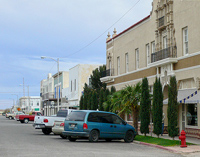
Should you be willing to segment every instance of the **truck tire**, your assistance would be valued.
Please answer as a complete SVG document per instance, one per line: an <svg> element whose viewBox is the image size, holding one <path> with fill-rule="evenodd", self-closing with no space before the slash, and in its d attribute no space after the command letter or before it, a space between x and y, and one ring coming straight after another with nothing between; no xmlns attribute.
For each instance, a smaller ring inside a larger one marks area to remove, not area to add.
<svg viewBox="0 0 200 157"><path fill-rule="evenodd" d="M26 125L29 121L28 117L27 119L26 117L24 120L24 123L26 123Z"/></svg>
<svg viewBox="0 0 200 157"><path fill-rule="evenodd" d="M12 118L12 116L9 116L10 121Z"/></svg>
<svg viewBox="0 0 200 157"><path fill-rule="evenodd" d="M42 131L45 135L49 135L52 131L52 129L50 128L43 128Z"/></svg>

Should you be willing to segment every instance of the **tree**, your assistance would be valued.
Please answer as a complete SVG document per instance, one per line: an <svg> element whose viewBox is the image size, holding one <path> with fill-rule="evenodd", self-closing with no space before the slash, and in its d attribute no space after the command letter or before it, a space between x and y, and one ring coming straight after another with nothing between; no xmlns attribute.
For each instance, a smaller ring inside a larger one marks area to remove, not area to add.
<svg viewBox="0 0 200 157"><path fill-rule="evenodd" d="M90 75L91 79L91 82L92 88L98 90L99 92L102 87L105 89L106 89L106 84L101 82L100 79L102 75L102 72L106 70L106 66L104 65L102 66L101 66L98 68L97 68L93 71L91 77Z"/></svg>
<svg viewBox="0 0 200 157"><path fill-rule="evenodd" d="M168 118L168 130L169 136L173 138L174 140L174 137L178 135L178 110L177 93L177 86L176 77L174 76L173 75L170 79L170 84L168 88L168 108L167 112Z"/></svg>
<svg viewBox="0 0 200 157"><path fill-rule="evenodd" d="M154 84L153 95L153 118L154 128L153 132L159 137L159 136L162 132L162 124L163 108L163 99L162 86L159 78L159 81L156 76L156 80Z"/></svg>
<svg viewBox="0 0 200 157"><path fill-rule="evenodd" d="M100 111L104 111L103 104L105 99L104 98L104 93L105 93L103 88L101 88L99 96L99 109Z"/></svg>
<svg viewBox="0 0 200 157"><path fill-rule="evenodd" d="M112 94L116 92L116 88L113 86L112 85L110 94Z"/></svg>
<svg viewBox="0 0 200 157"><path fill-rule="evenodd" d="M150 116L150 111L151 103L149 91L149 87L147 78L144 78L142 81L141 94L140 111L140 115L141 123L140 130L142 134L144 133L146 137L147 132L148 134L149 132Z"/></svg>
<svg viewBox="0 0 200 157"><path fill-rule="evenodd" d="M97 94L95 90L93 90L91 100L91 110L97 110L98 108L97 98Z"/></svg>
<svg viewBox="0 0 200 157"><path fill-rule="evenodd" d="M79 107L80 105L80 110L83 110L84 109L83 105L83 101L84 97L82 94L80 101L79 105L80 103Z"/></svg>
<svg viewBox="0 0 200 157"><path fill-rule="evenodd" d="M135 128L137 133L138 131L138 126L139 112L140 106L138 105L140 101L141 97L141 84L140 82L138 83L134 86L126 86L122 91L122 104L124 104L124 108L126 108L125 111L130 111L132 112L133 120L133 125Z"/></svg>

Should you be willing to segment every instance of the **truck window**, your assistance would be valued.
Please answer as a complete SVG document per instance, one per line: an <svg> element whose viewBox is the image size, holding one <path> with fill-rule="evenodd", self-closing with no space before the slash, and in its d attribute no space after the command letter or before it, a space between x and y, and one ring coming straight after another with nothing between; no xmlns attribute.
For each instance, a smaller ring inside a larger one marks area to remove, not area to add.
<svg viewBox="0 0 200 157"><path fill-rule="evenodd" d="M58 111L57 116L58 117L67 117L68 113L68 111L66 110L62 110L64 111Z"/></svg>

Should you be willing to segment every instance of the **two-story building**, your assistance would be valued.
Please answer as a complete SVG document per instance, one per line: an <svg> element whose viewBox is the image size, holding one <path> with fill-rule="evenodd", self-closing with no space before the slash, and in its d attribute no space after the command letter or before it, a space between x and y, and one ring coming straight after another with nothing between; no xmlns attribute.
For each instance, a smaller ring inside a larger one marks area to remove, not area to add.
<svg viewBox="0 0 200 157"><path fill-rule="evenodd" d="M40 96L24 96L26 97L21 97L19 100L19 106L21 110L22 111L26 113L28 113L34 111L38 111L39 113L41 106ZM18 106L14 106L13 109L16 113Z"/></svg>
<svg viewBox="0 0 200 157"><path fill-rule="evenodd" d="M63 94L66 94L62 96L67 100L66 107L67 108L73 108L78 109L79 107L79 103L83 90L84 85L86 82L89 86L90 82L90 75L91 75L93 70L100 67L102 65L84 64L79 64L69 69L69 88L63 89Z"/></svg>
<svg viewBox="0 0 200 157"><path fill-rule="evenodd" d="M48 116L51 115L56 114L58 110L58 99L59 101L59 109L63 108L62 107L62 100L61 102L62 94L62 90L63 88L67 88L69 85L69 73L66 71L60 71L59 74L59 80L58 77L58 73L52 76L49 72L47 79L42 80L40 86L40 93L42 104L42 108L43 114Z"/></svg>
<svg viewBox="0 0 200 157"><path fill-rule="evenodd" d="M107 75L100 80L106 83L108 87L115 86L118 91L128 85L134 85L138 82L143 80L141 79L147 76L151 92L153 89L153 84L156 77L159 77L163 86L164 100L163 112L165 113L165 130L167 130L168 120L167 122L168 92L168 88L170 77L175 75L177 80L178 88L179 116L179 130L184 129L188 136L192 136L200 138L200 90L199 92L200 84L200 37L199 39L200 31L200 20L198 17L200 14L200 1L174 0L153 0L152 6L152 10L148 16L140 20L140 21L126 29L121 33L117 34L115 29L112 38L109 33L106 43L106 54L107 60L106 64L107 68Z"/></svg>

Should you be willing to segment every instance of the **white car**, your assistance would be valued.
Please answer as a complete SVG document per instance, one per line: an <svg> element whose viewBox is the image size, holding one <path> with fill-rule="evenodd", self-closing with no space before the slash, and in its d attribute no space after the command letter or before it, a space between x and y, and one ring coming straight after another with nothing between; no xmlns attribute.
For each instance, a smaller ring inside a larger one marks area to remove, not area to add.
<svg viewBox="0 0 200 157"><path fill-rule="evenodd" d="M65 139L68 137L62 134L62 133L64 130L64 121L62 121L56 120L55 122L54 120L54 125L52 129L52 132L56 135L60 135L61 138Z"/></svg>

